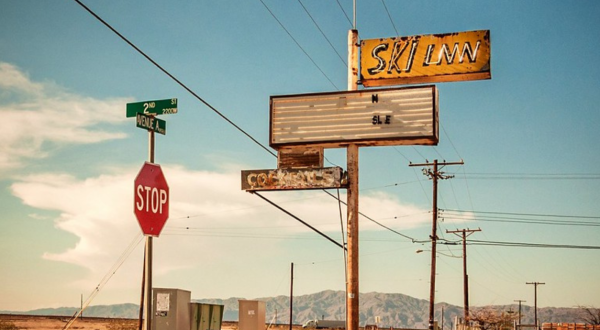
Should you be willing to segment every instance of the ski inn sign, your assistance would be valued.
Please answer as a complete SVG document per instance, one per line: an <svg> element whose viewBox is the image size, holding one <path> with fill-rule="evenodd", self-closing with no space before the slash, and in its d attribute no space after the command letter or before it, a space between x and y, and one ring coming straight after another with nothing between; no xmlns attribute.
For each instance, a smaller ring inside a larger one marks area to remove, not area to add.
<svg viewBox="0 0 600 330"><path fill-rule="evenodd" d="M491 79L490 56L490 30L479 30L463 32L378 39L362 40L361 45L360 67L361 83L366 87L372 87L388 85L442 82L487 79Z"/></svg>

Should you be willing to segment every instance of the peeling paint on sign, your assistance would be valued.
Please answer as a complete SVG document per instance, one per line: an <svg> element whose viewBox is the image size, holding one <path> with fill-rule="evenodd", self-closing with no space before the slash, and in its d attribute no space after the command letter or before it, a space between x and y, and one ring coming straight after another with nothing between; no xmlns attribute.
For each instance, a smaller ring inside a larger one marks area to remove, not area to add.
<svg viewBox="0 0 600 330"><path fill-rule="evenodd" d="M487 79L491 79L491 47L489 30L472 31L453 33L364 40L361 42L360 69L362 84L367 87L417 83L427 83Z"/></svg>
<svg viewBox="0 0 600 330"><path fill-rule="evenodd" d="M256 170L245 170L241 172L242 180L242 190L250 191L269 190L285 190L343 188L347 186L342 168L338 167L332 167L330 168L320 168L288 169L282 168L278 169Z"/></svg>

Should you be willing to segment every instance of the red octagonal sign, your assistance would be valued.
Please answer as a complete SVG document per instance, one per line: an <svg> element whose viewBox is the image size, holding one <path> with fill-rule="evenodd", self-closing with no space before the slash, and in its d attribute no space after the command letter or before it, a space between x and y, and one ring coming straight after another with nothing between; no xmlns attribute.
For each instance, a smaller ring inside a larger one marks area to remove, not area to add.
<svg viewBox="0 0 600 330"><path fill-rule="evenodd" d="M146 162L141 169L134 182L134 212L137 218L143 233L150 236L158 236L164 226L169 215L169 188L160 165Z"/></svg>

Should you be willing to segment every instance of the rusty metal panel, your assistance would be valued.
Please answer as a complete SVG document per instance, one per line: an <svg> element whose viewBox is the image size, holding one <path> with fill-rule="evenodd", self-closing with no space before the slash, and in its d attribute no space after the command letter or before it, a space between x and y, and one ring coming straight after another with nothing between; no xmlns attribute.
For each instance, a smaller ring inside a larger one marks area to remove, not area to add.
<svg viewBox="0 0 600 330"><path fill-rule="evenodd" d="M294 148L283 148L278 151L278 168L323 168L324 152L323 148L313 147L315 148L307 147L296 147Z"/></svg>
<svg viewBox="0 0 600 330"><path fill-rule="evenodd" d="M242 190L251 191L280 190L297 190L316 189L345 188L347 185L342 168L338 167L325 168L283 169L245 170L241 171L242 183Z"/></svg>
<svg viewBox="0 0 600 330"><path fill-rule="evenodd" d="M381 39L371 39L361 41L360 69L362 85L368 87L398 85L402 84L425 83L487 79L491 79L491 46L489 29L454 33L400 37Z"/></svg>
<svg viewBox="0 0 600 330"><path fill-rule="evenodd" d="M270 102L270 144L274 149L287 148L294 146L317 146L327 148L343 147L351 143L363 146L408 145L436 145L438 141L438 94L435 86L422 86L387 89L379 89L296 95L272 96Z"/></svg>

